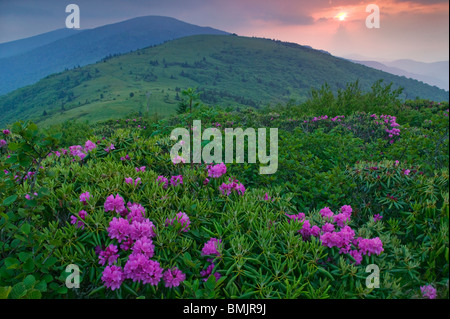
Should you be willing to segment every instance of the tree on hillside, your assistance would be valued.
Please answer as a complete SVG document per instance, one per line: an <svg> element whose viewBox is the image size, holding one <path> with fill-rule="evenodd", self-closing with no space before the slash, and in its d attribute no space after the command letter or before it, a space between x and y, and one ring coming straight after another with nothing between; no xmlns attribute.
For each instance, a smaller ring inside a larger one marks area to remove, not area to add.
<svg viewBox="0 0 450 319"><path fill-rule="evenodd" d="M189 111L191 114L192 110L192 106L197 107L199 104L198 99L199 101L199 93L197 93L196 89L188 88L187 90L183 90L181 95L187 99L187 104L189 107Z"/></svg>

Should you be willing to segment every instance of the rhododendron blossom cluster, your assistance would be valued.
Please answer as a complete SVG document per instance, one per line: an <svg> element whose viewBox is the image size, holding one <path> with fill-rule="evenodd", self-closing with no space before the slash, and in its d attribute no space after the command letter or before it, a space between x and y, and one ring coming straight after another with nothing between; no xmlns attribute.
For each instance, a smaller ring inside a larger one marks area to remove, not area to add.
<svg viewBox="0 0 450 319"><path fill-rule="evenodd" d="M165 271L158 261L150 259L155 256L155 246L152 239L156 236L154 223L145 217L145 210L143 206L139 204L129 202L125 208L124 199L117 194L116 196L110 195L105 202L105 212L112 211L118 213L123 217L113 217L109 224L108 230L108 235L111 239L115 239L120 244L120 249L124 252L131 251L124 265L123 269L115 264L120 257L120 252L115 244L111 244L106 249L99 252L99 263L103 265L107 264L103 272L102 279L104 285L112 290L119 289L125 279L130 279L134 282L139 282L156 286L163 279L167 288L177 287L187 277L177 267L173 267ZM176 221L180 223L187 229L190 223L189 219L186 214L180 212L175 219L171 220L172 223Z"/></svg>
<svg viewBox="0 0 450 319"><path fill-rule="evenodd" d="M190 222L189 218L186 213L182 212L179 212L176 216L175 218L170 219L166 219L166 225L174 225L174 223L177 223L181 225L182 227L181 231L186 232L189 230Z"/></svg>
<svg viewBox="0 0 450 319"><path fill-rule="evenodd" d="M220 252L218 250L218 246L221 242L221 239L211 238L204 246L202 250L202 255L213 255L220 256Z"/></svg>
<svg viewBox="0 0 450 319"><path fill-rule="evenodd" d="M305 214L301 213L294 215L290 215L286 214L290 222L294 221L302 223L302 228L298 231L302 237L303 240L307 240L312 236L320 239L322 245L331 248L335 247L339 249L339 254L349 254L355 259L356 264L360 264L364 255L379 255L384 251L382 242L378 237L371 239L366 239L359 237L355 239L355 231L347 224L351 221L352 208L348 205L343 205L338 214L334 214L329 207L322 208L319 212L325 223L320 227L317 225L312 226L309 220L305 219Z"/></svg>
<svg viewBox="0 0 450 319"><path fill-rule="evenodd" d="M84 204L85 205L86 205L90 198L90 193L88 192L84 192L86 193L82 193L79 198L80 202Z"/></svg>
<svg viewBox="0 0 450 319"><path fill-rule="evenodd" d="M125 208L124 200L118 193L114 198L114 195L110 195L107 199L104 205L104 208L105 212L112 211L118 212L119 213L126 209Z"/></svg>
<svg viewBox="0 0 450 319"><path fill-rule="evenodd" d="M420 289L423 297L429 299L436 299L436 289L431 285L427 285L425 286L421 286Z"/></svg>
<svg viewBox="0 0 450 319"><path fill-rule="evenodd" d="M208 176L211 178L218 178L226 174L227 169L225 164L223 163L219 163L221 164L213 165L211 164L207 166L208 172Z"/></svg>
<svg viewBox="0 0 450 319"><path fill-rule="evenodd" d="M125 183L130 185L137 186L140 184L141 184L141 178L136 178L136 180L132 180L134 179L130 177L126 178L125 179Z"/></svg>
<svg viewBox="0 0 450 319"><path fill-rule="evenodd" d="M87 215L87 212L83 210L81 210L78 214L78 215L80 219L78 219L78 217L74 215L73 215L70 217L72 226L73 225L75 225L79 228L85 229L84 228L85 223L84 221Z"/></svg>
<svg viewBox="0 0 450 319"><path fill-rule="evenodd" d="M243 184L238 181L239 180L234 180L230 178L229 181L231 181L227 184L228 183L223 183L220 187L219 185L219 189L223 195L229 196L232 192L236 192L239 195L243 196L246 190Z"/></svg>

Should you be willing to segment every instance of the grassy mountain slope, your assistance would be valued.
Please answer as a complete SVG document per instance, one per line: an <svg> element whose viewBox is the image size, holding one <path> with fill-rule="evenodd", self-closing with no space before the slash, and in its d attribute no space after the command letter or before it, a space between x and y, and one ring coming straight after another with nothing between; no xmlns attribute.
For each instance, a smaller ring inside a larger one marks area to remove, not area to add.
<svg viewBox="0 0 450 319"><path fill-rule="evenodd" d="M37 119L46 124L79 119L93 121L120 117L133 112L146 112L146 92L151 91L149 112L163 115L173 113L177 106L178 90L189 87L200 87L202 101L212 105L231 106L247 105L256 107L271 103L282 103L294 98L298 102L305 100L312 87L319 87L326 82L335 90L359 79L362 88L368 90L376 80L381 79L405 87L404 98L420 97L440 101L448 101L448 92L429 86L417 81L393 75L334 57L329 54L298 45L263 39L232 36L203 35L183 38L106 60L95 64L49 76L35 84L15 91L0 98L1 125L20 119Z"/></svg>
<svg viewBox="0 0 450 319"><path fill-rule="evenodd" d="M4 94L18 88L34 83L48 75L78 66L82 66L96 62L108 55L124 53L154 45L182 37L199 34L228 34L225 32L206 27L201 27L183 22L173 18L157 16L147 16L132 19L121 22L79 32L74 35L62 38L19 55L0 59L0 94Z"/></svg>

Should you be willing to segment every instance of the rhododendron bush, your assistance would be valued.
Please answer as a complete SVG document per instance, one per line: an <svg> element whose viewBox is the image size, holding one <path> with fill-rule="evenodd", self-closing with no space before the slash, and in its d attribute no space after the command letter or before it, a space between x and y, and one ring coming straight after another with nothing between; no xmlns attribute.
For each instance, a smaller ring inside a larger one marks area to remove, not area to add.
<svg viewBox="0 0 450 319"><path fill-rule="evenodd" d="M61 127L41 129L29 122L21 122L0 130L0 298L357 298L448 298L448 204L448 104L422 108L405 104L380 114L358 112L326 115L320 107L315 115L296 109L230 111L200 107L188 115L182 114L158 121L138 116L95 124L76 133L76 124L72 124L60 135ZM228 127L279 127L279 168L275 175L259 175L259 164L219 163L187 164L182 157L172 162L169 153L176 141L170 140L169 133L175 127L188 127L193 118L202 119L202 125L222 130ZM67 287L66 283L71 273L65 270L70 264L79 267L80 288ZM366 267L376 265L380 270L379 288L368 286Z"/></svg>

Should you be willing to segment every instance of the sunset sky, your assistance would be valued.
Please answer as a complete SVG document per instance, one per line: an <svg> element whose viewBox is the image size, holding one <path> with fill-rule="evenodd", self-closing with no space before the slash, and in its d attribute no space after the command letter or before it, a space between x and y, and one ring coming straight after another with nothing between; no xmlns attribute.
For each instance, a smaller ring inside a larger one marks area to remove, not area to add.
<svg viewBox="0 0 450 319"><path fill-rule="evenodd" d="M81 29L87 29L144 15L159 15L170 16L193 24L212 27L244 36L253 36L269 38L298 43L327 51L338 56L358 55L379 60L412 59L425 62L449 60L449 2L438 0L388 0L370 1L308 0L176 0L111 0L106 1L88 0L41 0L37 1L13 0L0 0L0 43L27 37L65 27L66 12L65 7L71 3L79 5L81 13ZM368 4L377 4L380 9L380 29L368 29L365 24L366 17L371 13L365 12Z"/></svg>

